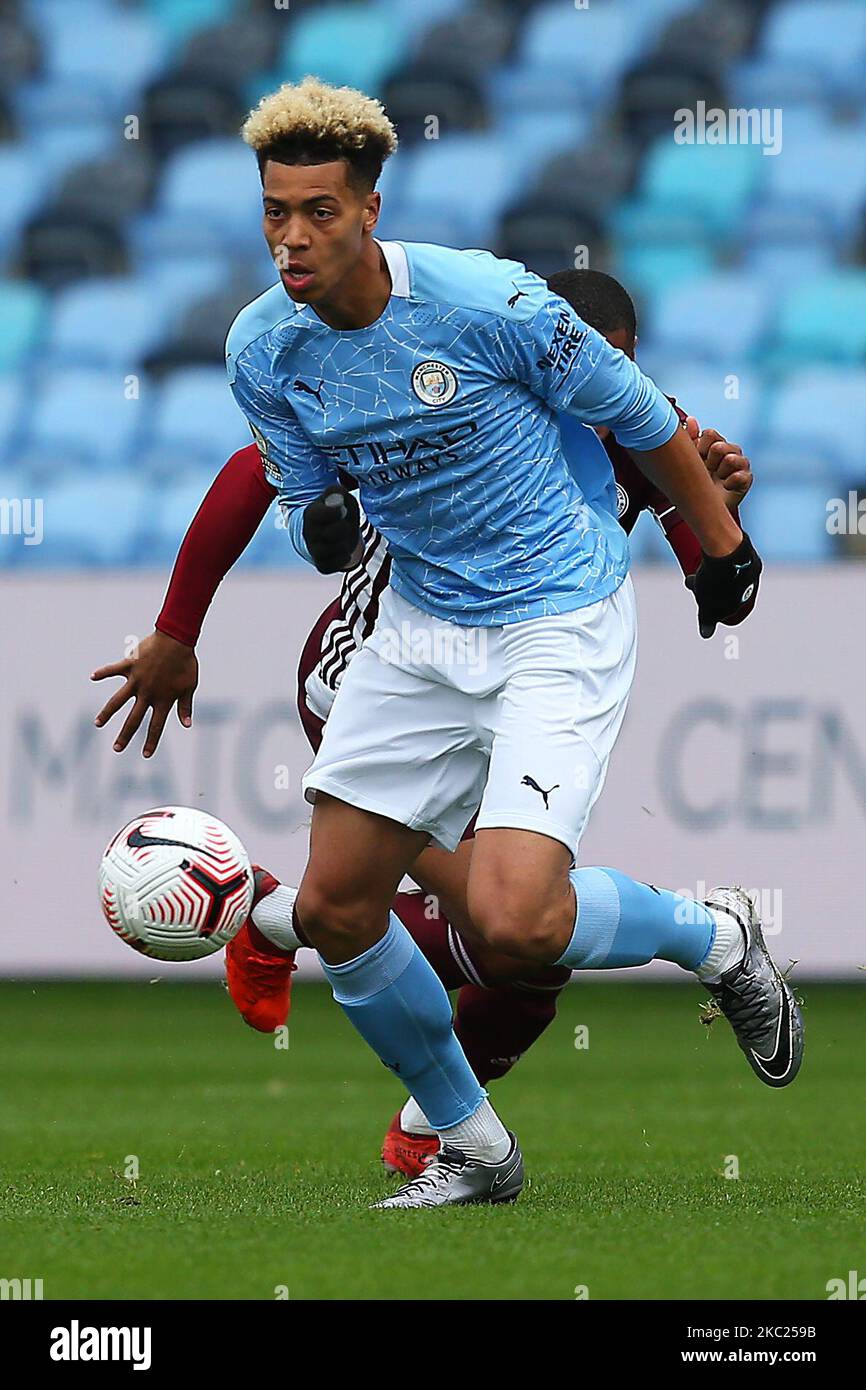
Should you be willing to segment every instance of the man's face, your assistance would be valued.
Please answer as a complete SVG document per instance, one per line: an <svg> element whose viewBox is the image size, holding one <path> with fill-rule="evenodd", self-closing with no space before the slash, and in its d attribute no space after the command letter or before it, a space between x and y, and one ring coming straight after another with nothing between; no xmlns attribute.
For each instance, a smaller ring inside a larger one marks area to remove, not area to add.
<svg viewBox="0 0 866 1390"><path fill-rule="evenodd" d="M294 301L313 304L328 297L358 262L364 239L377 224L380 201L379 194L358 189L347 178L349 168L344 160L318 165L286 165L270 160L265 165L263 186L264 234L285 288Z"/></svg>

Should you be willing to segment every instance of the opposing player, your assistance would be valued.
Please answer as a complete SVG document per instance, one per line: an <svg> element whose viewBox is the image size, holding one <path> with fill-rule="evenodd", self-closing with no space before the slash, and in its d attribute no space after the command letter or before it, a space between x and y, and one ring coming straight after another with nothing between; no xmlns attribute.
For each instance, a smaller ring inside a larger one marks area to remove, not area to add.
<svg viewBox="0 0 866 1390"><path fill-rule="evenodd" d="M267 98L244 128L263 175L266 233L283 281L239 315L226 345L230 379L279 488L293 545L326 573L349 568L359 558L360 514L356 500L337 483L340 464L357 478L368 518L385 537L393 564L376 626L345 674L305 789L314 802L310 859L295 908L299 933L317 947L339 1003L383 1061L400 1073L443 1145L428 1169L381 1205L420 1206L513 1199L523 1183L519 1147L491 1108L451 1030L447 994L389 906L399 881L430 841L451 852L480 800L477 834L466 876L467 933L534 966L634 965L656 957L674 959L710 982L752 1063L794 1072L799 1064L800 1022L796 1007L767 954L751 905L733 890L697 906L609 870L569 868L625 709L634 663L634 620L624 537L611 518L588 507L562 456L555 409L613 428L693 526L704 554L693 583L704 632L738 609L761 567L664 398L644 376L521 267L481 254L375 242L377 173L396 138L376 102L310 81ZM476 627L485 633L483 669L466 659ZM771 1055L761 1055L771 1021L778 1035Z"/></svg>

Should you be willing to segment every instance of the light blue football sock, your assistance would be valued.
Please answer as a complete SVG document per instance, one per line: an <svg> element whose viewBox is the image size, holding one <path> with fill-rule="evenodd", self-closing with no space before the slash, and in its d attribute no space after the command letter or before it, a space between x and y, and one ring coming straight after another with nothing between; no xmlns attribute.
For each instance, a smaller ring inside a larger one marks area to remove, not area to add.
<svg viewBox="0 0 866 1390"><path fill-rule="evenodd" d="M391 912L389 929L381 940L358 957L338 966L321 961L335 998L355 1028L389 1068L401 1079L435 1130L450 1128L473 1115L486 1098L453 1032L451 1004L444 987L400 920Z"/></svg>
<svg viewBox="0 0 866 1390"><path fill-rule="evenodd" d="M569 874L578 900L574 933L565 951L557 963L575 970L620 968L645 964L654 959L669 961L694 971L707 956L713 944L716 928L712 915L702 903L638 882L613 869L593 867L574 870Z"/></svg>

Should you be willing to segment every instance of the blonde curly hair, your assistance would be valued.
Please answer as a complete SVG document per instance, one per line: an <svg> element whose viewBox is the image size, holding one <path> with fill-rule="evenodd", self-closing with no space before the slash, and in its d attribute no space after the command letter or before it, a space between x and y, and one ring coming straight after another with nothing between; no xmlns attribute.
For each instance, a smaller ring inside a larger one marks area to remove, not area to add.
<svg viewBox="0 0 866 1390"><path fill-rule="evenodd" d="M372 188L379 176L383 163L398 147L397 133L380 102L355 89L330 85L312 76L307 76L298 84L287 83L262 99L243 124L241 134L246 143L255 151L261 172L268 158L284 163L320 163L343 159L347 162L358 180Z"/></svg>

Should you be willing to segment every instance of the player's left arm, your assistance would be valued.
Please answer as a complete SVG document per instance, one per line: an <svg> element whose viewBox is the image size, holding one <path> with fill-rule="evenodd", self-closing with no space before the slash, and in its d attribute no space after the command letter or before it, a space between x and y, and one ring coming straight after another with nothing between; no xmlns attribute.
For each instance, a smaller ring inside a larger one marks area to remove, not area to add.
<svg viewBox="0 0 866 1390"><path fill-rule="evenodd" d="M737 611L761 570L760 558L723 501L686 430L681 429L674 406L636 364L580 319L562 299L550 293L538 277L525 273L526 301L520 318L503 319L497 346L502 365L555 409L568 411L589 423L611 427L620 443L635 453L638 466L674 504L697 537L703 560L690 585L698 602L700 634L710 637L717 623Z"/></svg>

